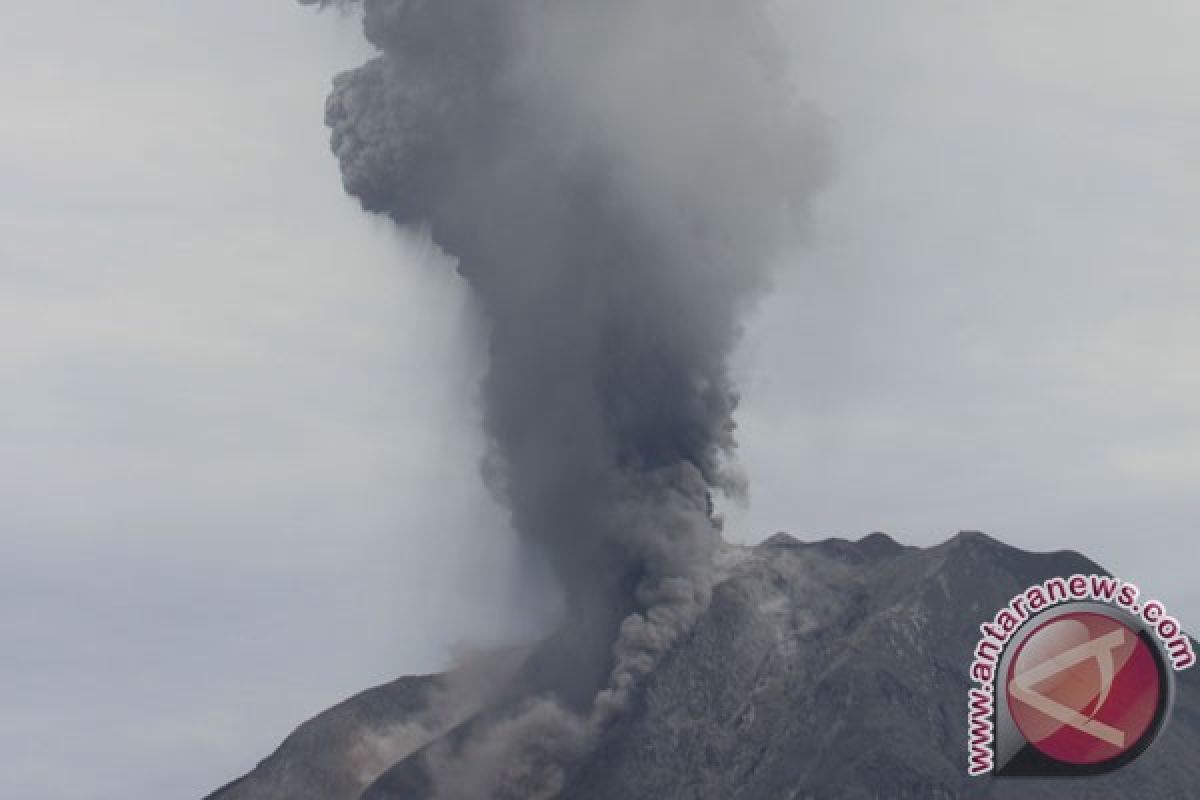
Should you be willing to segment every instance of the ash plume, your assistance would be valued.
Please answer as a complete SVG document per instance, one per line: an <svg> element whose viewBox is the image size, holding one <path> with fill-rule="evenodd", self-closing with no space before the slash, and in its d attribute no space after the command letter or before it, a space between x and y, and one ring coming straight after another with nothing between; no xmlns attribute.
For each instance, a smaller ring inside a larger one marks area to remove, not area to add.
<svg viewBox="0 0 1200 800"><path fill-rule="evenodd" d="M822 180L827 159L817 118L791 97L761 0L362 0L364 32L380 56L336 78L325 112L347 193L403 226L426 226L436 243L455 259L487 319L489 364L481 392L490 453L484 472L524 538L545 551L565 591L568 613L560 663L543 696L470 733L456 752L429 755L440 797L552 796L562 784L564 765L628 705L638 684L708 604L719 531L711 511L710 492L737 493L740 481L731 464L737 396L726 365L743 312L764 283L767 264L797 229L807 200ZM603 664L599 679L580 682L580 664Z"/></svg>

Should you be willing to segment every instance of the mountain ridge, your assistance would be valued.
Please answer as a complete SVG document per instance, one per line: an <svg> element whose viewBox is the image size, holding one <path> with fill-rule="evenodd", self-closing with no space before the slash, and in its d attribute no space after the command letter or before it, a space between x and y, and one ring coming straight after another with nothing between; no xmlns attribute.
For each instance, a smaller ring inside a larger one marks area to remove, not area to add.
<svg viewBox="0 0 1200 800"><path fill-rule="evenodd" d="M1077 781L998 781L966 777L966 708L969 664L980 626L1018 592L1051 576L1106 572L1084 555L1070 550L1031 554L979 532L963 532L936 546L919 549L877 532L855 541L833 538L807 542L779 533L754 546L725 546L718 565L721 575L708 610L647 678L634 705L569 772L562 796L582 800L638 798L749 800L753 798L902 798L1200 797L1200 767L1191 756L1200 746L1200 684L1190 672L1179 673L1176 710L1161 739L1133 765L1107 776ZM416 699L421 692L435 698L455 682L451 674L404 679L363 693L304 724L342 743L319 753L318 739L295 739L304 725L250 775L209 796L208 800L360 800L392 800L433 796L421 751L455 728ZM352 781L330 752L353 752L353 740L368 740L383 727L421 722L426 735L403 742L377 759L378 776L361 770ZM464 724L504 694L504 686L516 681L536 649L509 650L508 672L472 704L457 703Z"/></svg>

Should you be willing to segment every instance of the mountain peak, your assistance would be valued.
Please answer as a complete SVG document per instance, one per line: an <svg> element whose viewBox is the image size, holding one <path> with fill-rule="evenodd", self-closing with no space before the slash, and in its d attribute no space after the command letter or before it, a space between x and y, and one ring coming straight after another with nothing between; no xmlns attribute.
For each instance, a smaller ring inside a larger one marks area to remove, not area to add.
<svg viewBox="0 0 1200 800"><path fill-rule="evenodd" d="M571 768L563 797L581 800L632 798L751 800L781 798L947 798L964 796L1005 798L1194 797L1200 774L1194 754L1200 746L1200 688L1190 672L1182 673L1174 721L1151 751L1124 770L1081 783L1001 782L966 778L965 767L967 672L979 626L1018 592L1050 576L1100 571L1090 560L1075 552L1030 553L978 532L963 532L932 548L907 547L880 532L852 541L835 537L807 543L780 532L755 547L732 548L708 609L647 678L634 708L612 726L590 754ZM371 706L347 715L346 703L310 721L301 729L333 731L338 745L324 755L299 748L295 735L246 779L254 792L239 792L235 783L209 800L393 800L429 796L422 748L446 732L447 722L433 725L429 699L413 705L414 684L397 683L360 695L348 704ZM395 764L372 781L348 782L342 759L385 731L411 730L415 721L423 734L383 753ZM434 698L452 675L427 680L425 697ZM395 691L405 693L411 703L388 700ZM519 686L522 667L516 664L509 676ZM480 697L476 705L481 713L490 700ZM502 679L493 696L503 697Z"/></svg>

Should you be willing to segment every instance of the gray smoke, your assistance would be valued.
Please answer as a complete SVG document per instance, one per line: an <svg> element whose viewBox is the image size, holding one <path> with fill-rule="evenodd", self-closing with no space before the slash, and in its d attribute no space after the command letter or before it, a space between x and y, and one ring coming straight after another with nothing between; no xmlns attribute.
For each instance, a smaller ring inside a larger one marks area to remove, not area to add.
<svg viewBox="0 0 1200 800"><path fill-rule="evenodd" d="M473 733L456 757L471 768L447 766L453 755L438 753L441 796L549 796L562 779L561 763L626 707L637 684L707 605L719 532L711 512L710 491L738 492L737 472L730 467L737 396L726 367L741 315L762 285L769 260L796 230L805 202L823 176L826 160L816 118L792 99L767 25L766 0L363 0L364 30L380 57L335 79L326 114L346 188L368 210L388 215L399 225L422 225L453 258L479 301L489 332L489 367L481 390L490 452L484 475L511 512L514 528L548 555L566 592L571 648L583 657L610 659L606 679L589 689L589 702L551 712L543 699Z"/></svg>

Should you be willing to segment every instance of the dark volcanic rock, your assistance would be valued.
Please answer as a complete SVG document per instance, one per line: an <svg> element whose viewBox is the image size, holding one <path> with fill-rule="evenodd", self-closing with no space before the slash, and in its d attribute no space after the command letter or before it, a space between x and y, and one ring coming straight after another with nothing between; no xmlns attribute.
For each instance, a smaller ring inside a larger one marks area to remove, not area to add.
<svg viewBox="0 0 1200 800"><path fill-rule="evenodd" d="M1121 772L1086 780L1045 782L969 779L965 774L967 669L980 624L1027 586L1053 576L1104 571L1077 553L1032 554L1005 546L981 534L966 533L932 549L904 548L877 534L855 544L835 539L808 545L780 536L738 556L710 609L690 637L673 651L648 682L639 709L619 724L576 774L567 796L581 800L625 798L876 798L889 800L967 797L1028 798L1200 798L1200 684L1191 672L1182 673L1173 722L1148 754Z"/></svg>
<svg viewBox="0 0 1200 800"><path fill-rule="evenodd" d="M982 534L965 533L930 549L905 547L878 533L856 542L835 539L805 544L781 533L754 548L727 547L723 555L722 580L705 615L650 676L634 710L613 727L586 760L574 768L564 796L576 800L760 800L862 798L889 800L948 798L1200 798L1200 670L1179 674L1177 705L1163 737L1135 763L1106 777L1063 781L994 781L965 776L967 670L980 625L1021 589L1052 576L1104 571L1076 552L1034 554L1008 547ZM263 770L289 748L289 743L244 781L256 780L254 793L217 795L213 798L344 797L320 792L329 774L345 774L331 755L314 750L307 793L280 792L277 773ZM362 794L368 800L409 799L428 795L418 744ZM306 725L329 726L321 716ZM373 703L367 694L350 703Z"/></svg>

